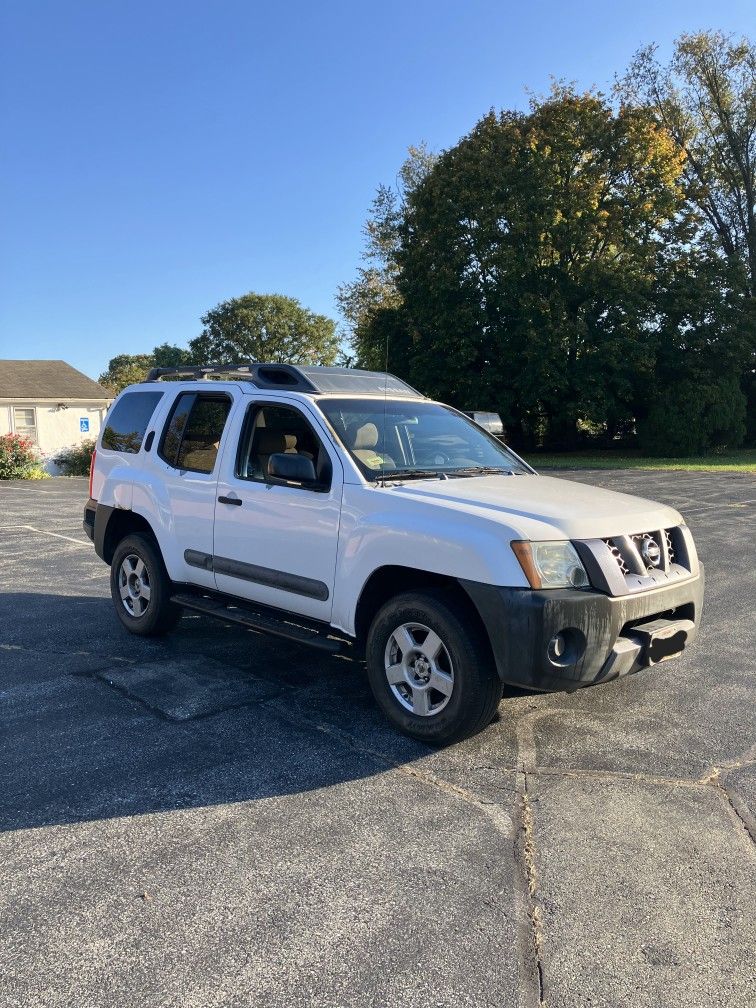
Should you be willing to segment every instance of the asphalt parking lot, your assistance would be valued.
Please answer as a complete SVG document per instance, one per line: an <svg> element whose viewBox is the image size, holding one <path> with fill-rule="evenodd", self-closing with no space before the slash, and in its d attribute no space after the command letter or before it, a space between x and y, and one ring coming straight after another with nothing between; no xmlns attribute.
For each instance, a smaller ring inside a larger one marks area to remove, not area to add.
<svg viewBox="0 0 756 1008"><path fill-rule="evenodd" d="M697 650L661 668L575 694L504 696L497 721L472 741L438 752L395 735L375 710L359 665L187 615L177 632L160 642L137 639L123 631L111 611L107 573L80 528L86 481L64 480L0 486L0 1005L57 1006L468 1006L584 1008L756 1005L756 791L754 478L743 474L571 473L570 478L663 500L686 515L707 570L706 608Z"/></svg>

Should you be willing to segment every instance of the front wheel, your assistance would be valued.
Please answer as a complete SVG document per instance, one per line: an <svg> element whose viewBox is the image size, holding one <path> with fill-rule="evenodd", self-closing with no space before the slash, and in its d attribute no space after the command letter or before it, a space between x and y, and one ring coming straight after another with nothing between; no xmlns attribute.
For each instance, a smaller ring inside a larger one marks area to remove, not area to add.
<svg viewBox="0 0 756 1008"><path fill-rule="evenodd" d="M465 625L451 595L441 591L408 593L389 600L378 612L369 631L366 650L368 678L376 701L395 726L403 733L431 744L448 744L476 734L491 722L501 697L501 685L488 644L478 626L468 619Z"/></svg>
<svg viewBox="0 0 756 1008"><path fill-rule="evenodd" d="M132 534L123 539L116 547L112 560L110 582L112 599L119 619L129 632L142 636L158 636L171 630L181 617L181 609L170 601L171 584L158 548L152 540L142 534Z"/></svg>

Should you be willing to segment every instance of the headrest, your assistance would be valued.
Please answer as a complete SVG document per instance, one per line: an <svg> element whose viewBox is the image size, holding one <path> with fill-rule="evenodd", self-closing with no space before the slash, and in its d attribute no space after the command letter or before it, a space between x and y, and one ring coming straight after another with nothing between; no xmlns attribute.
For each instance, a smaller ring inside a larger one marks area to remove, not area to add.
<svg viewBox="0 0 756 1008"><path fill-rule="evenodd" d="M258 439L257 450L259 454L271 454L296 451L297 440L296 435L290 434L286 434L280 431L265 429L260 429L258 435Z"/></svg>
<svg viewBox="0 0 756 1008"><path fill-rule="evenodd" d="M358 428L355 435L353 447L355 450L364 449L373 449L377 446L379 438L378 430L375 424L368 422Z"/></svg>

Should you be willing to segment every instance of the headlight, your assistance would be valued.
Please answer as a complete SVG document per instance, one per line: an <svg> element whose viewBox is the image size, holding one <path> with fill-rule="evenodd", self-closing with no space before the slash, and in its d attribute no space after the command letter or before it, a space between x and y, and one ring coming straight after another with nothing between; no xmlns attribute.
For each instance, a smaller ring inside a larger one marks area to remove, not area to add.
<svg viewBox="0 0 756 1008"><path fill-rule="evenodd" d="M530 585L533 589L572 587L586 587L589 583L587 574L572 544L567 541L548 541L544 542L512 541L511 546Z"/></svg>

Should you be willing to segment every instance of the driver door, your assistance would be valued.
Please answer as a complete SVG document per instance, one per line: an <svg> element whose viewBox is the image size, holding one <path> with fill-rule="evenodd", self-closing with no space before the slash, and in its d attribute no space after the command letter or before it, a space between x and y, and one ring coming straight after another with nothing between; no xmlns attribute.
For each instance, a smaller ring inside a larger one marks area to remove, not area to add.
<svg viewBox="0 0 756 1008"><path fill-rule="evenodd" d="M253 403L248 408L236 451L230 444L223 457L216 500L213 557L216 586L220 591L329 623L331 615L343 484L342 466L327 437L297 403L279 400ZM283 484L271 482L267 470L271 454L295 453L311 457L318 478L313 484Z"/></svg>

